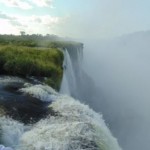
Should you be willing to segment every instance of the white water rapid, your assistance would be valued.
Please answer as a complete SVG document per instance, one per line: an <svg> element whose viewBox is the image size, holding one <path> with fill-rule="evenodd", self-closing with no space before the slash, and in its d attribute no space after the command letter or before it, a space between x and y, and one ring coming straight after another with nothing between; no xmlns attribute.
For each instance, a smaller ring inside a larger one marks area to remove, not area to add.
<svg viewBox="0 0 150 150"><path fill-rule="evenodd" d="M1 139L3 145L12 147L16 150L121 150L118 145L117 141L111 134L104 122L101 115L95 112L86 105L82 104L78 101L66 95L62 95L56 92L52 89L44 85L33 85L29 84L31 85L20 89L25 94L30 94L35 97L39 98L43 101L52 100L52 98L54 102L48 106L59 114L55 116L50 116L50 115L45 118L34 124L26 125L10 118L2 116L0 117Z"/></svg>
<svg viewBox="0 0 150 150"><path fill-rule="evenodd" d="M26 83L27 82L19 79L20 78L15 78L7 77L3 80L4 76L0 78L0 84L2 84L14 82L24 82L23 87L17 90L25 95L29 95L43 102L53 102L48 105L48 108L53 110L57 114L53 115L50 114L35 123L27 124L17 121L5 115L4 111L3 114L0 107L0 143L6 146L11 147L15 150L121 150L116 139L115 139L106 125L101 114L97 113L90 108L86 105L75 99L69 96L70 95L76 96L76 92L78 92L77 86L76 82L82 72L74 73L75 69L72 67L80 65L80 61L75 64L73 64L69 54L67 50L65 50L64 71L64 75L61 88L61 93L65 93L69 95L65 95L58 93L50 87L46 85ZM81 58L78 59L81 60Z"/></svg>

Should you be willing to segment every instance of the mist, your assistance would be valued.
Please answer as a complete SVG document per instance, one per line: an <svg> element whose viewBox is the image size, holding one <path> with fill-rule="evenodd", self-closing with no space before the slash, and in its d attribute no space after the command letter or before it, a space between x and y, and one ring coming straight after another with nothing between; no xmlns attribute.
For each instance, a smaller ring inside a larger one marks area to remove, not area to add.
<svg viewBox="0 0 150 150"><path fill-rule="evenodd" d="M70 0L66 0L65 2L67 5L66 11L68 10L69 12L63 21L57 29L55 29L56 34L58 35L76 38L95 39L105 39L117 37L122 35L145 30L149 30L150 22L149 17L149 13L150 1L146 0L141 1L139 0L128 0L124 1L120 0L95 0L91 1L91 0L74 1L70 3Z"/></svg>
<svg viewBox="0 0 150 150"><path fill-rule="evenodd" d="M146 0L142 1L133 1L125 0L127 1L111 0L95 0L91 2L90 0L84 1L84 5L79 6L80 9L75 11L68 20L68 22L62 26L64 32L69 36L75 37L79 41L84 43L84 68L90 77L94 80L96 88L93 91L95 96L87 96L86 101L94 110L102 113L107 124L114 136L118 139L119 143L124 150L142 150L140 149L148 150L150 146L150 133L149 129L150 123L150 79L149 81L150 73L150 54L149 47L150 35L149 28L150 22L147 14L149 14L149 8L150 2Z"/></svg>
<svg viewBox="0 0 150 150"><path fill-rule="evenodd" d="M150 60L150 52L149 50L150 46L149 42L150 38L150 32L140 32L123 36L109 40L103 40L85 41L84 56L85 65L84 67L86 71L94 81L98 88L96 96L89 103L90 106L97 111L102 113L106 122L108 126L111 130L114 136L117 137L119 143L124 150L142 150L140 149L148 150L150 146L150 133L149 129L150 123L150 79L150 66L149 68Z"/></svg>

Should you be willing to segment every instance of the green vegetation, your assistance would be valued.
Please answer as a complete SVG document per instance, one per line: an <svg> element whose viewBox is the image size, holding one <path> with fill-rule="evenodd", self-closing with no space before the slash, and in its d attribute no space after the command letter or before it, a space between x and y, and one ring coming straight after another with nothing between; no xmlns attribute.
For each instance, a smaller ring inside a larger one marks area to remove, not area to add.
<svg viewBox="0 0 150 150"><path fill-rule="evenodd" d="M48 43L47 47L57 48L57 47L71 49L75 48L79 48L83 47L83 44L78 42L68 41L63 42L65 41L52 41Z"/></svg>
<svg viewBox="0 0 150 150"><path fill-rule="evenodd" d="M37 47L42 47L40 46L44 47L43 46L45 47L47 42L52 41L56 41L60 39L60 38L54 35L49 35L43 36L39 34L28 35L24 35L25 34L21 35L0 35L0 45L9 45L22 46Z"/></svg>
<svg viewBox="0 0 150 150"><path fill-rule="evenodd" d="M48 35L44 36L39 34L27 35L23 32L22 35L0 35L0 74L5 74L24 77L30 76L34 76L38 78L41 77L47 77L45 81L45 83L49 84L51 86L56 89L59 89L62 77L63 71L62 67L63 59L63 53L59 50L67 48L70 52L70 53L76 60L77 54L77 53L76 49L79 48L83 47L83 44L75 42L66 41L65 42L63 38L58 37L54 35Z"/></svg>
<svg viewBox="0 0 150 150"><path fill-rule="evenodd" d="M62 48L69 48L78 46L79 47L83 46L83 44L78 42L69 41L63 38L61 38L55 35L50 35L48 34L44 36L39 34L35 34L31 35L0 35L0 45L10 45L19 46L36 47L40 47L59 48L57 47Z"/></svg>
<svg viewBox="0 0 150 150"><path fill-rule="evenodd" d="M59 87L62 75L62 68L63 56L62 52L57 49L35 48L24 47L18 46L19 47L11 46L1 46L0 49L0 65L1 71L0 69L0 74L7 74L17 76L15 75L24 77L28 76L43 77L48 77L46 82L56 89L60 88Z"/></svg>

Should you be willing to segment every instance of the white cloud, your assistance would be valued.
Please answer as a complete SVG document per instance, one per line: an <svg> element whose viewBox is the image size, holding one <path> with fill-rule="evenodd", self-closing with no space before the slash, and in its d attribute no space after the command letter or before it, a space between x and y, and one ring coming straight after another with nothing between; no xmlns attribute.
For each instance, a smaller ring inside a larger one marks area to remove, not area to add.
<svg viewBox="0 0 150 150"><path fill-rule="evenodd" d="M4 30L0 30L0 34L5 33L14 34L19 34L21 30L23 30L28 34L58 34L55 32L59 25L63 23L64 18L57 17L53 17L49 15L45 15L39 16L35 15L29 16L15 15L11 15L5 14L1 12L0 13L0 18L1 22L0 23L4 26L3 29ZM8 28L5 28L6 27Z"/></svg>
<svg viewBox="0 0 150 150"><path fill-rule="evenodd" d="M50 26L58 24L61 20L61 18L57 17L53 17L49 15L45 15L39 16L35 15L29 16L21 16L17 15L15 16L14 16L18 22L19 22L26 25L30 26L32 24L37 24L38 26L41 25L46 26Z"/></svg>
<svg viewBox="0 0 150 150"><path fill-rule="evenodd" d="M0 29L0 34L19 34L20 31L7 20L5 19L0 19L0 24L2 25Z"/></svg>
<svg viewBox="0 0 150 150"><path fill-rule="evenodd" d="M32 9L34 6L41 7L49 7L53 8L53 4L52 6L53 0L23 0L25 1L21 0L0 0L0 3L2 3L6 5L8 7L15 7L26 10L28 9Z"/></svg>
<svg viewBox="0 0 150 150"><path fill-rule="evenodd" d="M7 21L7 24L10 24L14 26L24 26L22 24L18 22L17 18L14 16L10 15L0 12L0 18L2 22L2 19L5 23L5 25ZM3 24L3 26L4 26L4 25Z"/></svg>
<svg viewBox="0 0 150 150"><path fill-rule="evenodd" d="M14 19L8 15L3 13L0 11L0 18L7 19Z"/></svg>
<svg viewBox="0 0 150 150"><path fill-rule="evenodd" d="M2 3L9 7L17 7L21 9L31 9L32 7L29 3L25 2L24 2L21 0L0 0L0 3Z"/></svg>
<svg viewBox="0 0 150 150"><path fill-rule="evenodd" d="M31 0L33 1L30 1L39 7L53 7L52 4L53 0Z"/></svg>
<svg viewBox="0 0 150 150"><path fill-rule="evenodd" d="M46 15L40 18L42 21L43 25L50 26L53 24L55 24L59 23L60 19L59 17L52 17L48 15Z"/></svg>

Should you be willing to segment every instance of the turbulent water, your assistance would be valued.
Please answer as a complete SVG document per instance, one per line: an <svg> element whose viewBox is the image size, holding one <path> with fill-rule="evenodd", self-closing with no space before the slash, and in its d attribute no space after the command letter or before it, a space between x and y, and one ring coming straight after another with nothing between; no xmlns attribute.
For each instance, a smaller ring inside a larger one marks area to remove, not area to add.
<svg viewBox="0 0 150 150"><path fill-rule="evenodd" d="M61 92L57 93L54 89L46 85L37 83L32 83L27 80L24 80L17 77L12 77L4 76L0 77L0 83L1 93L0 102L4 105L1 105L0 110L0 143L6 146L11 147L15 150L121 150L116 139L112 135L110 131L106 125L101 114L99 114L94 111L87 106L76 99L70 97L71 95L75 97L82 97L78 91L84 86L80 83L76 84L77 80L81 82L83 73L80 65L81 61L81 56L78 52L78 57L79 59L76 64L72 62L71 58L67 50L65 50L64 55L65 56L64 63L64 75L61 88ZM80 67L78 72L74 67ZM11 108L7 107L8 103ZM78 86L81 84L81 87ZM22 113L26 112L27 114Z"/></svg>
<svg viewBox="0 0 150 150"><path fill-rule="evenodd" d="M22 80L18 78L8 77L0 77L0 84L2 85L9 84L13 82L17 83L22 82L24 83L23 87L19 88L18 91L25 95L28 94L44 102L52 102L52 104L49 104L48 107L54 110L57 114L53 116L50 114L46 117L35 123L27 124L15 120L5 116L4 113L1 113L0 122L0 131L1 129L0 139L1 143L5 145L5 146L9 146L16 150L84 150L120 150L116 139L112 136L103 119L101 115L95 112L86 105L82 104L78 101L66 95L59 94L50 87L46 85L38 84L35 85L27 83Z"/></svg>
<svg viewBox="0 0 150 150"><path fill-rule="evenodd" d="M11 147L15 150L121 150L121 149L116 139L112 134L113 133L118 139L124 150L134 150L149 149L149 143L150 135L149 129L150 121L149 117L150 111L149 106L149 97L150 99L149 88L150 83L149 80L150 71L149 66L149 58L150 54L148 50L149 46L149 38L142 43L143 36L137 40L134 36L129 40L118 40L106 42L95 42L95 44L88 46L90 50L86 49L87 67L88 72L93 78L99 87L97 88L92 80L85 72L82 67L82 62L83 56L81 50L77 48L77 57L76 61L73 59L68 49L64 50L64 61L63 65L64 71L60 94L48 86L36 81L34 82L16 77L0 76L0 145L0 149L5 148L2 146ZM94 111L85 104L89 104L95 111ZM109 128L111 129L112 133L110 132ZM102 113L104 117L103 120Z"/></svg>

